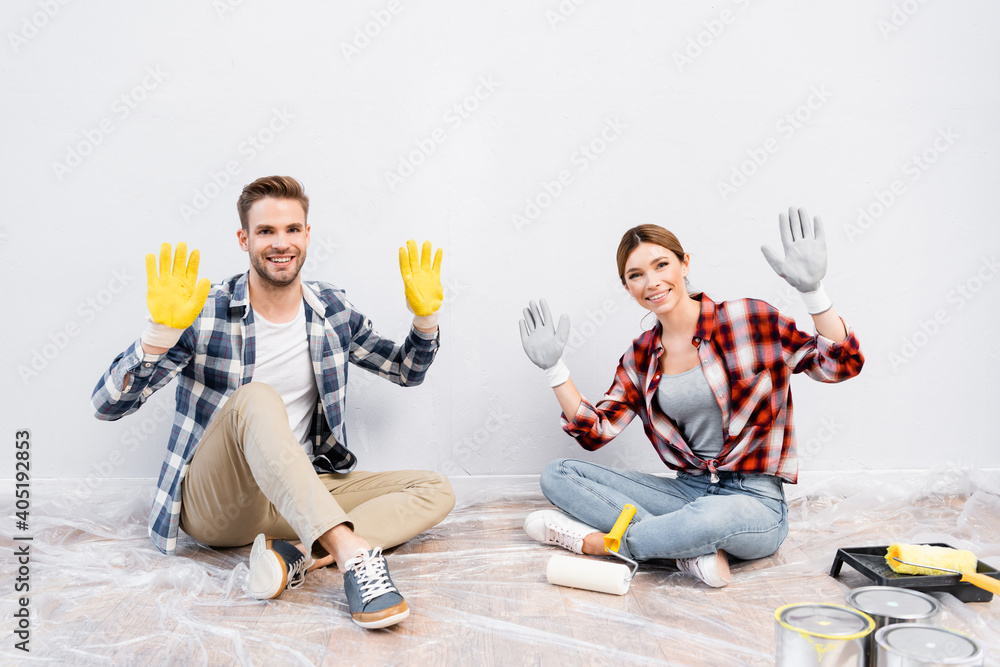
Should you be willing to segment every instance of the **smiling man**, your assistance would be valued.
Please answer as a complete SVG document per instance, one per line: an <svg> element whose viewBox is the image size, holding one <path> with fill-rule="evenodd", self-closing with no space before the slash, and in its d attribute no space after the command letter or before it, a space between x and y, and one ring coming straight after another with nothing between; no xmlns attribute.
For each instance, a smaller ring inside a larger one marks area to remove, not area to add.
<svg viewBox="0 0 1000 667"><path fill-rule="evenodd" d="M303 584L306 571L335 563L344 574L345 591L354 623L366 628L386 627L404 619L410 610L390 578L382 549L398 545L440 522L454 506L454 494L445 476L427 471L366 472L355 470L357 460L347 447L344 413L349 362L402 386L420 385L439 347L438 312L443 296L440 277L441 249L431 263L431 244L425 241L419 258L414 240L398 251L408 307L415 313L412 328L401 346L376 334L371 322L348 302L343 291L327 283L302 281L299 276L309 244L308 198L295 178L271 175L246 185L237 203L242 228L236 232L241 249L249 254L250 270L210 287L207 279L197 280L199 253L179 243L171 265L171 246L161 247L159 275L154 255L147 256L149 325L140 338L115 359L94 390L93 401L99 419L114 420L138 410L151 394L177 377L176 412L149 525L150 537L163 553L174 553L179 528L201 543L221 547L252 545L249 590L257 599L270 599Z"/></svg>

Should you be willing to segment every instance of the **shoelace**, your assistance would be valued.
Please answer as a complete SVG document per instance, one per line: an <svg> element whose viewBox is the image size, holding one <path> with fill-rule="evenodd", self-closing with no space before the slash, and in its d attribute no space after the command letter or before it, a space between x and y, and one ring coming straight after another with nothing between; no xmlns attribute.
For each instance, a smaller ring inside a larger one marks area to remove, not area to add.
<svg viewBox="0 0 1000 667"><path fill-rule="evenodd" d="M358 555L346 563L347 569L353 570L362 595L362 603L366 603L372 599L386 593L398 592L389 580L384 559L381 555L381 547L376 547L370 552L359 550Z"/></svg>
<svg viewBox="0 0 1000 667"><path fill-rule="evenodd" d="M709 557L703 556L681 559L677 559L676 563L679 570L685 571L695 576L703 582L712 586L716 586L718 581L722 580L721 575L718 571L717 559L717 555L713 554ZM709 568L712 570L707 573L704 568Z"/></svg>
<svg viewBox="0 0 1000 667"><path fill-rule="evenodd" d="M676 564L679 570L688 572L694 575L704 582L706 578L699 564L699 557L692 557L690 558L676 559Z"/></svg>
<svg viewBox="0 0 1000 667"><path fill-rule="evenodd" d="M546 523L548 533L548 537L547 541L554 542L558 545L572 551L576 550L578 542L582 542L584 536L570 532L562 526L556 525L550 525Z"/></svg>
<svg viewBox="0 0 1000 667"><path fill-rule="evenodd" d="M303 557L290 567L288 573L288 578L287 589L294 589L303 585L305 580L306 571L312 563L311 559Z"/></svg>

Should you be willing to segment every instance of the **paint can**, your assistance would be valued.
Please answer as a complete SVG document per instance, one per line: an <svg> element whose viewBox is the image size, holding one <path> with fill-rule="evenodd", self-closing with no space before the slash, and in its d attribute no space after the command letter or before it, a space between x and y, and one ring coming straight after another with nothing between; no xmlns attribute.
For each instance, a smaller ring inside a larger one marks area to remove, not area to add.
<svg viewBox="0 0 1000 667"><path fill-rule="evenodd" d="M866 667L865 641L875 628L875 621L864 612L847 606L825 603L801 603L782 606L776 610L776 667Z"/></svg>
<svg viewBox="0 0 1000 667"><path fill-rule="evenodd" d="M866 613L873 618L876 624L876 629L866 640L867 664L871 667L877 667L877 647L874 641L874 635L877 630L890 624L915 623L934 624L934 620L940 612L940 605L936 599L922 592L898 587L882 586L868 586L851 590L846 597L847 605Z"/></svg>
<svg viewBox="0 0 1000 667"><path fill-rule="evenodd" d="M975 640L954 631L930 625L905 623L889 625L878 630L875 635L875 643L877 647L877 666L882 667L933 667L944 666L982 667L985 662L984 652Z"/></svg>

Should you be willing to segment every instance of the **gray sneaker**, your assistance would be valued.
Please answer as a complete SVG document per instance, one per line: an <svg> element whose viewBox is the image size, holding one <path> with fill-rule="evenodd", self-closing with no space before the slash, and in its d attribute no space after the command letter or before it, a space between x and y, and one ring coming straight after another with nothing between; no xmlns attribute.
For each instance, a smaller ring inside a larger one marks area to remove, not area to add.
<svg viewBox="0 0 1000 667"><path fill-rule="evenodd" d="M259 600L263 600L277 598L286 588L295 589L304 583L306 572L312 561L294 546L286 541L266 538L262 532L256 538L253 544L249 562L249 590L252 596Z"/></svg>
<svg viewBox="0 0 1000 667"><path fill-rule="evenodd" d="M359 548L354 558L345 563L344 585L350 612L355 623L361 627L370 629L387 627L405 619L409 613L407 604L394 585L389 575L386 561L381 552L381 547L377 547L369 552Z"/></svg>

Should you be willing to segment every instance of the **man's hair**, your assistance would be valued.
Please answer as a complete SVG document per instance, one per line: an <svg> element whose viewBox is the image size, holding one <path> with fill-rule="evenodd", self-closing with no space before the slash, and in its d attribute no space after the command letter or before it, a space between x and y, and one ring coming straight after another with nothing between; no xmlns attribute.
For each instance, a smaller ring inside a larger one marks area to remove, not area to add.
<svg viewBox="0 0 1000 667"><path fill-rule="evenodd" d="M294 178L287 176L269 176L260 178L245 186L237 202L237 208L243 231L248 232L248 214L251 207L258 201L265 198L288 199L297 200L301 205L307 218L308 215L309 201L301 184Z"/></svg>

